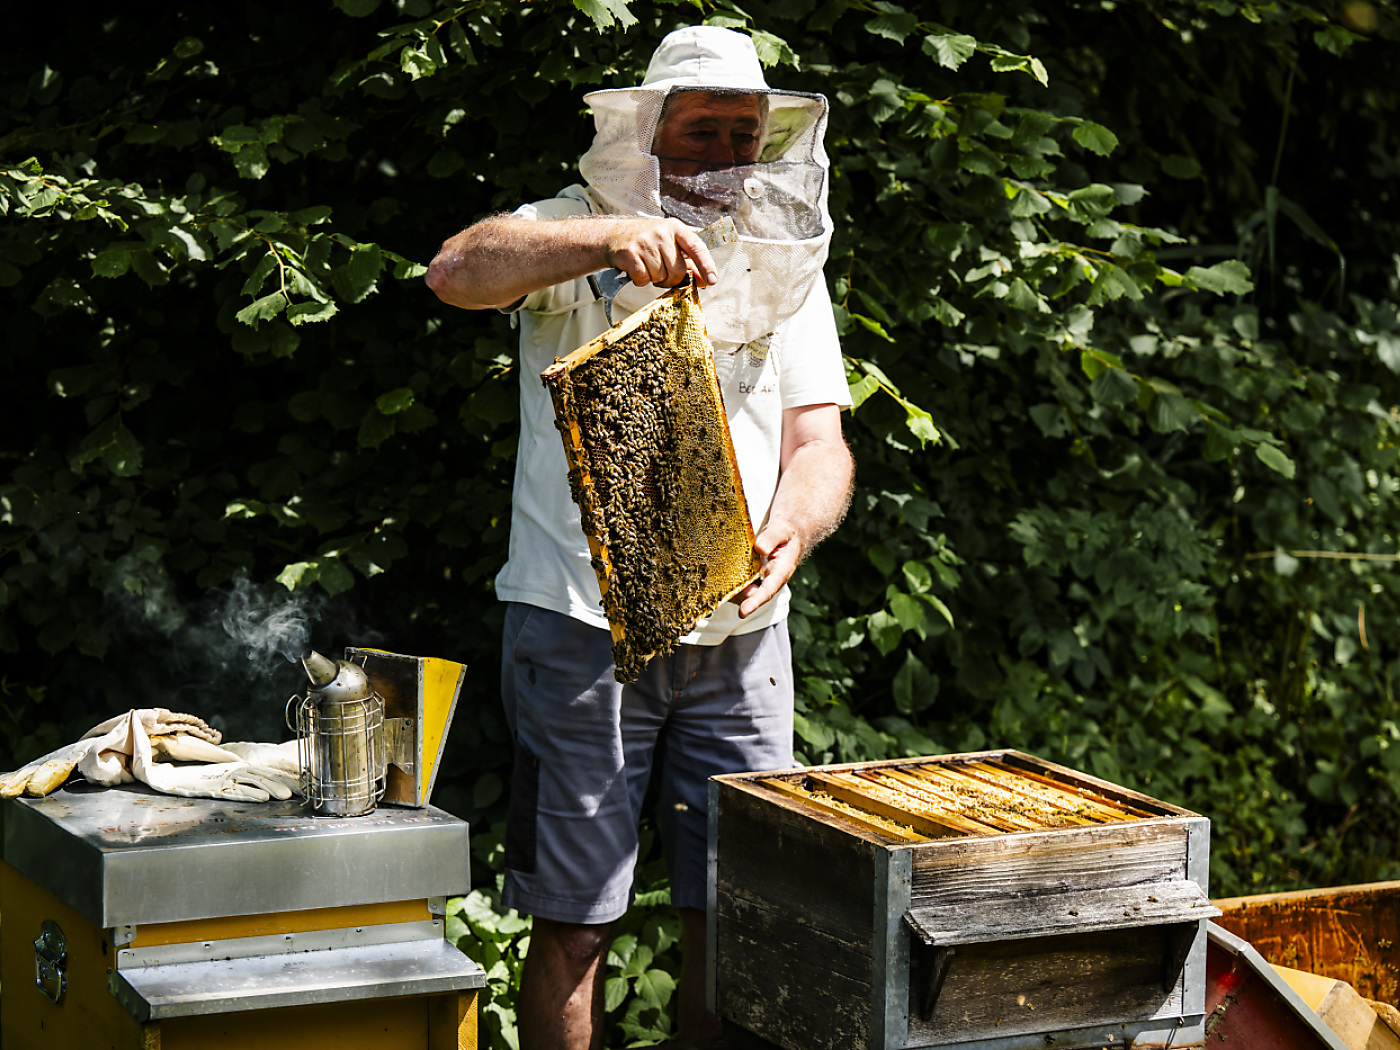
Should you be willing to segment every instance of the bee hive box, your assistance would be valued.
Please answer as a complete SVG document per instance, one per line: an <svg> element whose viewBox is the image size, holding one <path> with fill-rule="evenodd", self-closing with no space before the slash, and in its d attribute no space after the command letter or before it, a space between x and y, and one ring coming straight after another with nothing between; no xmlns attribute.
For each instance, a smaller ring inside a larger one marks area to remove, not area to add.
<svg viewBox="0 0 1400 1050"><path fill-rule="evenodd" d="M688 283L662 296L598 338L556 362L541 375L552 397L569 465L570 488L588 541L612 637L617 680L633 681L654 654L671 650L677 640L756 577L759 567L753 548L754 537L695 286Z"/></svg>
<svg viewBox="0 0 1400 1050"><path fill-rule="evenodd" d="M1207 898L1209 820L1163 802L1017 751L989 752L717 777L710 785L710 1000L725 1021L786 1050L940 1047L992 1050L1043 1050L1047 1047L1186 1047L1203 1041L1206 919L1218 914Z"/></svg>

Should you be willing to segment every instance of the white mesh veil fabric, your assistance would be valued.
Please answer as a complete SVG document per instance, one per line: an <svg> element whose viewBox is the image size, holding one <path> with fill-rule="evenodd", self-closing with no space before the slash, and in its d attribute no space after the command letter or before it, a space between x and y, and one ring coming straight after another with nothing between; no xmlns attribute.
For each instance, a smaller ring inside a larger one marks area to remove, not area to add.
<svg viewBox="0 0 1400 1050"><path fill-rule="evenodd" d="M658 48L641 87L593 92L585 96L595 115L595 140L579 164L583 177L605 208L615 214L676 218L699 229L726 215L733 217L740 241L712 250L719 273L717 282L700 293L710 338L740 344L768 335L801 306L825 263L832 229L827 204L829 161L823 146L828 104L822 96L776 91L766 86L750 37L729 30L700 26L671 33ZM688 202L662 195L660 166L652 151L657 125L670 92L696 89L762 95L764 119L756 162L669 178L687 191ZM624 309L634 309L654 296L655 289L639 289L616 300Z"/></svg>

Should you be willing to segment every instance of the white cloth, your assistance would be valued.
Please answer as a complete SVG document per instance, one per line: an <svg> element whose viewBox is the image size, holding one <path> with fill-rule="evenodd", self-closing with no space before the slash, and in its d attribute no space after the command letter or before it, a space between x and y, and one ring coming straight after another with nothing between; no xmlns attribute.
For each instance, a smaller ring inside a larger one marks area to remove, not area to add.
<svg viewBox="0 0 1400 1050"><path fill-rule="evenodd" d="M712 251L719 279L699 292L710 337L738 344L766 336L799 310L816 284L820 284L833 228L827 205L830 166L823 142L827 116L827 100L821 95L769 89L750 36L716 26L692 26L668 34L657 48L641 86L591 92L584 97L595 117L595 140L580 161L580 171L602 213L660 218L669 214L692 226L704 227L726 213L734 219L739 239ZM683 180L719 209L695 209L661 195L661 169L652 142L670 93L699 88L759 95L764 113L760 147L752 163L695 174Z"/></svg>
<svg viewBox="0 0 1400 1050"><path fill-rule="evenodd" d="M509 558L494 584L499 598L556 611L607 630L596 574L567 481L567 464L548 392L536 378L556 357L572 352L608 328L602 303L595 299L585 278L536 291L516 307L520 326L521 424L515 476ZM780 327L767 345L726 343L712 339L715 363L750 514L757 530L766 518L778 482L783 410L811 405L851 403L829 296L824 281L818 281L799 312ZM679 641L691 644L718 644L729 636L763 629L786 618L789 599L787 588L748 619L739 620L736 606L728 602ZM574 185L554 199L524 206L514 214L531 220L587 215L597 206L585 189Z"/></svg>
<svg viewBox="0 0 1400 1050"><path fill-rule="evenodd" d="M87 781L104 786L116 786L137 780L161 792L178 796L218 798L240 801L263 801L289 798L299 783L294 749L290 771L285 758L287 745L231 744L225 749L216 745L221 735L196 718L157 709L134 709L100 723L78 741L31 762L23 768L0 778L0 797L43 796L55 790L76 769ZM195 763L184 766L157 760L162 757Z"/></svg>

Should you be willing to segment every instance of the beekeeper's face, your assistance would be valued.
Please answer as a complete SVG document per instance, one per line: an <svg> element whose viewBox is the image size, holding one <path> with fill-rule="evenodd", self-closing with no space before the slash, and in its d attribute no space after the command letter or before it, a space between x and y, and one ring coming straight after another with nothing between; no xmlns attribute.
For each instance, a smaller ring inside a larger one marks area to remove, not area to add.
<svg viewBox="0 0 1400 1050"><path fill-rule="evenodd" d="M761 96L693 90L673 93L668 99L653 139L652 152L658 158L662 195L700 206L709 202L695 179L705 173L754 163L759 153L764 115Z"/></svg>

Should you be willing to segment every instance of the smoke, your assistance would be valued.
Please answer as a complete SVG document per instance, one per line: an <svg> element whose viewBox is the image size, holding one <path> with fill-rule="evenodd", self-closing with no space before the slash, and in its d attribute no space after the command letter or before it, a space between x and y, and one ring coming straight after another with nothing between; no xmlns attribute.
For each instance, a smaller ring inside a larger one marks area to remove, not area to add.
<svg viewBox="0 0 1400 1050"><path fill-rule="evenodd" d="M222 608L215 611L223 630L242 656L251 663L262 663L279 654L291 663L296 663L309 647L312 616L309 599L305 596L291 596L279 601L269 599L248 580L246 574L240 574L235 580L232 589L224 593Z"/></svg>
<svg viewBox="0 0 1400 1050"><path fill-rule="evenodd" d="M226 740L280 741L291 736L283 717L288 699L309 686L298 658L311 646L332 657L340 657L344 646L388 647L388 637L360 619L364 610L358 601L332 598L318 591L288 593L279 583L256 583L241 571L227 585L191 595L177 586L157 557L129 557L115 563L104 587L104 613L97 627L107 638L101 673L84 679L74 700L89 725L130 708L159 706L199 716L224 733Z"/></svg>

